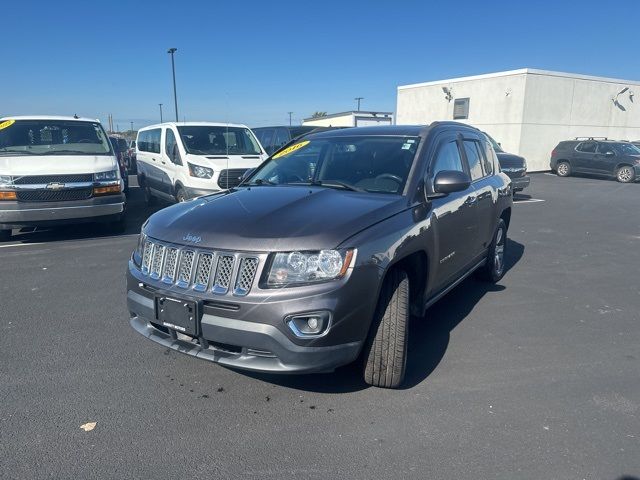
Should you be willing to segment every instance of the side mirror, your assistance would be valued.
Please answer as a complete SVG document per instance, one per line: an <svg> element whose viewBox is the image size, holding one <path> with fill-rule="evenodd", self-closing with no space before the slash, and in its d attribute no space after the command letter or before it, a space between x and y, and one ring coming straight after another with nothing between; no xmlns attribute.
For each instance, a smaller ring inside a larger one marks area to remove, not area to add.
<svg viewBox="0 0 640 480"><path fill-rule="evenodd" d="M435 193L445 195L456 192L466 190L471 184L471 179L466 173L452 170L443 170L438 173L434 179L433 188Z"/></svg>
<svg viewBox="0 0 640 480"><path fill-rule="evenodd" d="M255 168L249 168L241 175L240 179L240 183L244 182L248 177L252 175L255 170Z"/></svg>

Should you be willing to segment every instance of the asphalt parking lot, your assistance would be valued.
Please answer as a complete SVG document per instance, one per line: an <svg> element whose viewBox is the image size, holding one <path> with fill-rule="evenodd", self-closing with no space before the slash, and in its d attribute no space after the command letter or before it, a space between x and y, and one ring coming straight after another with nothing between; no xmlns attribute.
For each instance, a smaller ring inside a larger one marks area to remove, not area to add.
<svg viewBox="0 0 640 480"><path fill-rule="evenodd" d="M426 318L412 320L406 388L398 390L369 389L360 379L358 368L350 366L331 374L278 377L237 372L164 349L135 333L129 326L125 300L124 271L141 224L151 211L143 207L140 190L132 188L127 233L115 237L90 225L15 235L10 242L0 243L0 329L0 478L381 478L446 478L619 479L640 476L640 184L622 185L613 181L535 174L526 195L518 196L511 221L507 274L497 287L469 279L429 310ZM85 432L79 426L96 421L95 429Z"/></svg>

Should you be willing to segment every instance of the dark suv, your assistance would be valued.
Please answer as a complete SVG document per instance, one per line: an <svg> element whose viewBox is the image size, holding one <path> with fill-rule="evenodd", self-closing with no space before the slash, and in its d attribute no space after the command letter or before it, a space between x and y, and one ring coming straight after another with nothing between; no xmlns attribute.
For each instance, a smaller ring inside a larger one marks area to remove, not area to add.
<svg viewBox="0 0 640 480"><path fill-rule="evenodd" d="M303 135L316 131L323 131L333 129L336 127L329 127L303 126L273 126L252 128L252 130L269 156L291 141Z"/></svg>
<svg viewBox="0 0 640 480"><path fill-rule="evenodd" d="M138 245L128 265L127 296L131 327L157 343L192 356L237 368L276 373L323 372L363 358L365 382L382 387L398 387L403 380L407 355L407 338L410 313L423 317L425 310L473 272L494 283L504 275L506 238L512 207L511 181L499 169L494 150L480 130L454 122L437 122L427 126L362 127L314 133L292 142L263 163L239 187L169 207L154 214L143 226Z"/></svg>
<svg viewBox="0 0 640 480"><path fill-rule="evenodd" d="M560 142L551 153L550 168L560 176L565 177L575 173L612 177L623 183L630 183L640 178L640 148L630 142L609 140L605 138L586 137L573 140Z"/></svg>
<svg viewBox="0 0 640 480"><path fill-rule="evenodd" d="M499 143L494 140L490 135L484 132L492 145L496 153L502 171L508 175L511 178L513 191L517 193L530 185L530 178L527 174L527 164L525 158L517 155L505 152Z"/></svg>

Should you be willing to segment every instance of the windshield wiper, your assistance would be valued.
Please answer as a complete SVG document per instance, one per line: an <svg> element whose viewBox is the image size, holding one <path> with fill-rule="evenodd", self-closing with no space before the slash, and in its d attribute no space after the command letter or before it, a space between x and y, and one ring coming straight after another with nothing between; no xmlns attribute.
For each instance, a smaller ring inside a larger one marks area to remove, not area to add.
<svg viewBox="0 0 640 480"><path fill-rule="evenodd" d="M76 150L72 150L68 149L70 150L52 150L45 153L45 154L49 155L62 154L70 154L68 153L75 154L91 155L95 155L98 153L93 152L89 152Z"/></svg>
<svg viewBox="0 0 640 480"><path fill-rule="evenodd" d="M327 182L319 180L315 180L307 183L310 185L317 186L321 186L331 188L338 188L347 190L352 191L361 192L366 191L348 183L336 180L332 180Z"/></svg>
<svg viewBox="0 0 640 480"><path fill-rule="evenodd" d="M244 186L251 186L270 185L279 185L267 179L257 179L252 182L245 184L241 184Z"/></svg>
<svg viewBox="0 0 640 480"><path fill-rule="evenodd" d="M0 149L0 154L18 154L33 155L37 155L39 154L28 150L12 150Z"/></svg>

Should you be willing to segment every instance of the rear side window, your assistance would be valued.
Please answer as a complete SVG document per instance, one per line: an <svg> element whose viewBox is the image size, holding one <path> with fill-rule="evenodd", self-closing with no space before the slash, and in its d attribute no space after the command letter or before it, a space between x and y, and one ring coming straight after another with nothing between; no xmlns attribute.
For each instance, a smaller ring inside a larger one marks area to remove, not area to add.
<svg viewBox="0 0 640 480"><path fill-rule="evenodd" d="M492 174L499 171L499 163L495 151L490 142L485 142L484 145L486 171L488 175L490 170Z"/></svg>
<svg viewBox="0 0 640 480"><path fill-rule="evenodd" d="M160 153L161 133L161 129L153 129L140 132L138 140L138 150L153 153Z"/></svg>
<svg viewBox="0 0 640 480"><path fill-rule="evenodd" d="M481 158L480 153L477 146L477 142L470 140L464 140L463 142L466 156L469 168L471 179L475 180L479 179L483 177L483 170L481 162Z"/></svg>
<svg viewBox="0 0 640 480"><path fill-rule="evenodd" d="M431 176L434 178L440 171L450 170L464 172L459 150L456 141L451 141L441 145L431 166Z"/></svg>
<svg viewBox="0 0 640 480"><path fill-rule="evenodd" d="M604 143L600 143L597 147L597 152L601 154L606 154L609 152L616 154L612 146L608 144Z"/></svg>
<svg viewBox="0 0 640 480"><path fill-rule="evenodd" d="M581 142L576 148L576 150L585 153L595 153L596 151L597 143L595 142Z"/></svg>

